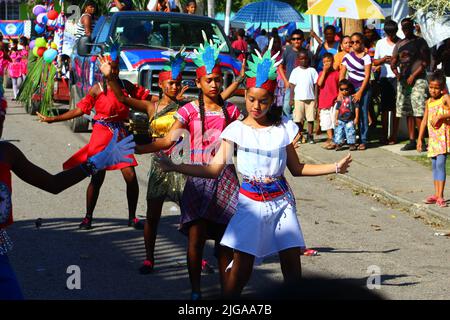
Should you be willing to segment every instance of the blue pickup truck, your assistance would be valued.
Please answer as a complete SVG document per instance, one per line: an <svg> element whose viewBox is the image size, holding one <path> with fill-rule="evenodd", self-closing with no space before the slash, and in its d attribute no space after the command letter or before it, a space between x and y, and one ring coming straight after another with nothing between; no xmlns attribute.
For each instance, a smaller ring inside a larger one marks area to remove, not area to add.
<svg viewBox="0 0 450 320"><path fill-rule="evenodd" d="M82 38L77 42L71 58L70 95L70 109L75 108L79 100L86 95L93 84L102 81L102 76L95 58L112 39L119 39L122 46L120 57L120 78L148 88L153 95L158 95L158 76L163 67L165 59L163 53L170 48L176 50L184 46L188 55L186 67L183 73L183 84L191 87L186 91L185 96L190 97L197 96L198 90L195 85L195 72L196 68L191 59L193 49L203 43L202 30L204 30L208 38L221 43L226 43L220 56L221 65L224 75L224 87L228 86L240 72L241 64L235 57L235 53L220 24L215 20L207 17L175 13L125 11L116 13L110 16L102 16L96 23L93 33L92 39ZM70 124L74 133L88 130L89 120L85 117L78 117ZM133 111L129 118L135 116Z"/></svg>

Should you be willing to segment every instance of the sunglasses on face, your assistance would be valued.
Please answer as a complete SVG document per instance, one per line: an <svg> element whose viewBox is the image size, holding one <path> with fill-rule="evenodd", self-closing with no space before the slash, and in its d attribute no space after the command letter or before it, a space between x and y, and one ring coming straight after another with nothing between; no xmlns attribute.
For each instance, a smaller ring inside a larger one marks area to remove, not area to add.
<svg viewBox="0 0 450 320"><path fill-rule="evenodd" d="M355 40L357 41L352 41L348 42L352 45L355 44L359 44L362 42L359 40Z"/></svg>
<svg viewBox="0 0 450 320"><path fill-rule="evenodd" d="M290 40L294 41L298 41L296 40L300 41L303 39L301 38L293 38Z"/></svg>
<svg viewBox="0 0 450 320"><path fill-rule="evenodd" d="M349 88L347 87L343 87L338 89L341 91L349 91Z"/></svg>

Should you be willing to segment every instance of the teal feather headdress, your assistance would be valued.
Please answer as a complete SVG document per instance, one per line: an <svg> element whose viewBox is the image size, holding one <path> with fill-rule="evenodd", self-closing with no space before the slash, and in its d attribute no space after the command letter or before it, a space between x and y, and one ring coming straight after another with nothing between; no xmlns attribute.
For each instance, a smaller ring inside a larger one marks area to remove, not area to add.
<svg viewBox="0 0 450 320"><path fill-rule="evenodd" d="M202 76L207 75L213 73L221 73L219 62L219 54L222 49L226 44L225 42L220 45L214 43L211 39L208 41L206 34L202 29L202 33L204 40L204 44L200 44L199 50L194 49L195 57L193 61L196 65L198 67L196 71L197 75L197 78L201 78Z"/></svg>
<svg viewBox="0 0 450 320"><path fill-rule="evenodd" d="M249 69L246 73L247 77L247 87L250 88L252 87L263 88L272 92L274 92L276 85L277 71L277 67L281 64L282 60L276 62L276 58L279 56L280 52L278 52L273 56L271 56L271 51L273 44L273 39L271 39L267 50L263 56L262 56L258 50L255 50L256 54L252 54L252 61L248 61L247 65Z"/></svg>
<svg viewBox="0 0 450 320"><path fill-rule="evenodd" d="M159 74L159 81L163 81L169 79L174 80L181 79L182 73L184 69L186 64L184 59L185 57L185 48L183 47L178 51L171 50L161 53L168 56L168 60L165 64L162 70Z"/></svg>
<svg viewBox="0 0 450 320"><path fill-rule="evenodd" d="M118 61L120 56L121 48L121 44L119 38L117 37L114 38L110 37L110 43L107 43L105 46L105 51L104 55L107 56L109 56L110 61Z"/></svg>

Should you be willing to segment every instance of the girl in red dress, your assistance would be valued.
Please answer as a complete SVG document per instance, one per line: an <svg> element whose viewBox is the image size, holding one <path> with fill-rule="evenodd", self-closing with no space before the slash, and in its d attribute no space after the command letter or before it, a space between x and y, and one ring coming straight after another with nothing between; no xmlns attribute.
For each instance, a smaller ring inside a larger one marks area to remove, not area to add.
<svg viewBox="0 0 450 320"><path fill-rule="evenodd" d="M99 82L91 88L86 96L77 104L77 108L70 110L64 114L52 117L46 117L39 113L38 114L40 121L49 123L69 120L81 116L85 114L89 115L94 107L96 113L93 119L93 126L91 137L89 143L75 154L62 165L65 170L72 168L84 162L88 158L104 149L111 139L113 130L118 128L121 139L129 135L124 126L124 121L129 117L129 107L118 101L113 92L109 87L104 91L103 87ZM132 226L136 228L141 228L141 225L135 215L138 201L139 189L135 169L137 163L133 155L128 156L133 160L131 163L125 162L118 163L103 170L92 176L92 178L87 190L87 202L86 215L79 227L82 229L91 229L93 214L100 190L105 178L105 170L121 170L122 174L127 185L127 195L129 215L128 220L128 226ZM122 89L126 95L130 95L137 99L145 99L150 96L149 91L142 88L134 86L129 82L121 81ZM115 59L111 63L113 67L113 73L119 74L118 63Z"/></svg>

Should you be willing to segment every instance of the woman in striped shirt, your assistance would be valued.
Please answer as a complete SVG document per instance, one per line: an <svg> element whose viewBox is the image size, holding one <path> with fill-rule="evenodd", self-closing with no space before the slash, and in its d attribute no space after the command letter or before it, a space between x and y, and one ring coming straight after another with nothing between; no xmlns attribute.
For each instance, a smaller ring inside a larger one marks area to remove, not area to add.
<svg viewBox="0 0 450 320"><path fill-rule="evenodd" d="M355 89L355 93L352 100L360 105L361 114L359 123L360 137L360 145L358 146L358 150L364 150L367 148L368 138L368 107L371 96L371 89L369 83L370 80L371 66L372 65L370 56L364 51L363 36L361 33L354 33L351 37L352 52L345 55L341 65L339 81L346 78L346 73L348 79L353 85Z"/></svg>
<svg viewBox="0 0 450 320"><path fill-rule="evenodd" d="M84 7L83 13L76 25L76 29L75 38L78 39L84 36L88 36L90 37L94 28L94 24L93 17L95 13L96 9L96 6L94 1L88 0Z"/></svg>

